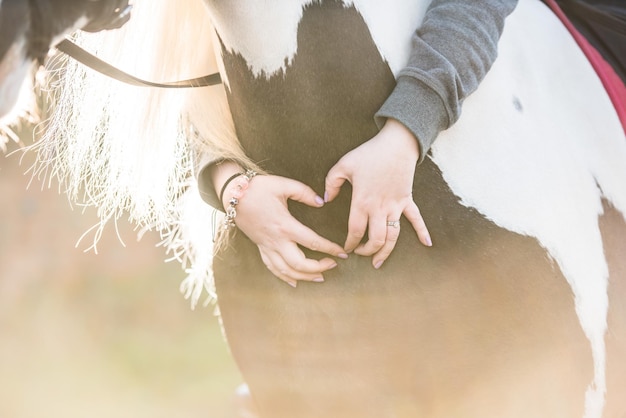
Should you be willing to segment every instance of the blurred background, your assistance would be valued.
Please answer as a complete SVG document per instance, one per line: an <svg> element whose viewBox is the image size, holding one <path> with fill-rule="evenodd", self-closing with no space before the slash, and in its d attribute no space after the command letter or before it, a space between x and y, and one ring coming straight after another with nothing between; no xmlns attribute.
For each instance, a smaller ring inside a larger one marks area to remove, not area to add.
<svg viewBox="0 0 626 418"><path fill-rule="evenodd" d="M30 175L24 175L32 162L32 155L12 152L18 145L9 143L8 156L0 149L0 337L0 418L144 417L231 417L233 413L234 390L242 381L223 340L213 306L192 309L177 288L185 275L177 262L165 263L164 249L155 246L159 239L156 234L146 234L138 243L132 227L122 223L118 226L126 247L118 241L114 228L110 225L98 246L98 253L82 251L90 245L89 238L74 248L80 236L98 221L94 212L71 209L66 197L54 189L45 189L36 181L29 186Z"/></svg>

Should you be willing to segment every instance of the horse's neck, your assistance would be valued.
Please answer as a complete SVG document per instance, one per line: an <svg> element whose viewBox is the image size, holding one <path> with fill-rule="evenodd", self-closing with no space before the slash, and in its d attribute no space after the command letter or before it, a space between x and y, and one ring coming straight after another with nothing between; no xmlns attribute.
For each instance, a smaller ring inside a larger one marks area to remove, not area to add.
<svg viewBox="0 0 626 418"><path fill-rule="evenodd" d="M318 2L311 0L275 0L270 6L265 2L246 0L205 0L207 4L217 31L226 49L232 52L241 54L256 75L263 75L269 76L285 69L297 53L298 45L298 28L305 9ZM406 64L410 50L410 38L422 20L430 0L415 1L405 0L392 0L385 2L374 0L344 0L342 6L355 8L361 15L367 24L373 39L383 57L389 64L395 74ZM322 1L322 6L338 1Z"/></svg>

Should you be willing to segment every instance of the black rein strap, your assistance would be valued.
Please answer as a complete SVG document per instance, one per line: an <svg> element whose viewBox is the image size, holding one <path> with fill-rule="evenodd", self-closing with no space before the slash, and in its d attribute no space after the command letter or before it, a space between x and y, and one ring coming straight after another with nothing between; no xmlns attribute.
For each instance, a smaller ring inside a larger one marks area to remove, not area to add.
<svg viewBox="0 0 626 418"><path fill-rule="evenodd" d="M185 80L170 82L164 82L160 83L143 80L124 72L100 59L85 50L70 40L66 39L56 45L56 48L84 65L102 74L127 84L144 87L173 88L190 88L211 86L221 84L222 82L219 72L201 77Z"/></svg>

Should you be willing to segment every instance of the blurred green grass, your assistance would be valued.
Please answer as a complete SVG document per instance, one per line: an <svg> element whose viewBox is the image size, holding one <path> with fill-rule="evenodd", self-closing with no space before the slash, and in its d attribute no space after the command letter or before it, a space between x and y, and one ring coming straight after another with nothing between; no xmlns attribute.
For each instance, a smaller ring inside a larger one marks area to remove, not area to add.
<svg viewBox="0 0 626 418"><path fill-rule="evenodd" d="M121 222L120 229L126 248L120 244L111 225L98 246L98 254L82 252L88 243L75 248L76 240L97 221L93 211L71 210L66 197L55 190L42 190L37 182L26 188L31 176L23 174L30 165L28 154L20 166L21 153L15 153L5 158L0 151L0 326L0 418L81 417L233 417L233 394L241 379L226 346L212 307L192 309L177 289L185 274L177 262L165 263L164 249L155 246L158 241L156 234L148 234L138 243L130 226Z"/></svg>

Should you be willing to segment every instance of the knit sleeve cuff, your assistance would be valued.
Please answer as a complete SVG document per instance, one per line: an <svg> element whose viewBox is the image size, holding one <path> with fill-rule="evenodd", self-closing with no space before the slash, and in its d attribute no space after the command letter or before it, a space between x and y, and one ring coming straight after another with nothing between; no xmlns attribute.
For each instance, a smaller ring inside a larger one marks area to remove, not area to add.
<svg viewBox="0 0 626 418"><path fill-rule="evenodd" d="M211 167L224 161L223 159L215 159L208 161L203 161L204 165L199 169L197 179L199 193L204 202L216 209L223 211L223 207L221 205L218 197L213 185L212 177L210 173L211 171Z"/></svg>
<svg viewBox="0 0 626 418"><path fill-rule="evenodd" d="M422 162L438 134L449 126L449 117L448 112L440 95L425 83L415 78L400 76L394 90L375 116L375 120L380 129L388 117L399 121L411 131L417 139L420 152L418 164Z"/></svg>

